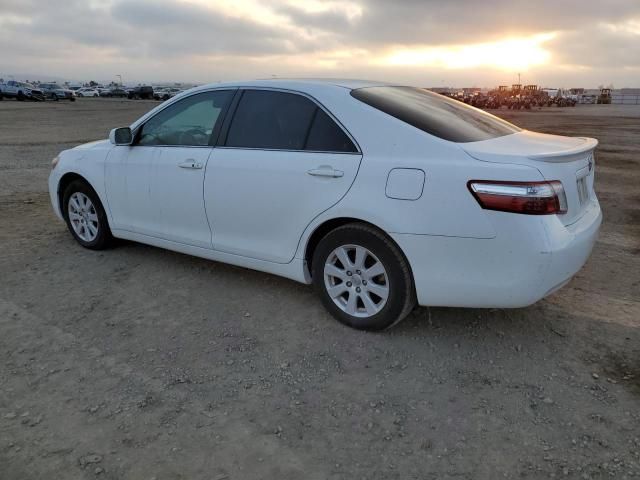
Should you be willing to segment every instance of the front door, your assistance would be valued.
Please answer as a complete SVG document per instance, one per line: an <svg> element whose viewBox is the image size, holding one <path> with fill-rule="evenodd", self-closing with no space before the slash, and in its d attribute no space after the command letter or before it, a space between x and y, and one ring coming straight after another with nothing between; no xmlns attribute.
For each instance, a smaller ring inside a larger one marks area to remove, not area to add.
<svg viewBox="0 0 640 480"><path fill-rule="evenodd" d="M153 116L138 129L132 146L115 146L107 159L105 176L108 204L112 216L114 229L121 229L180 243L211 249L211 233L205 211L203 196L204 175L213 144L226 107L234 91L221 90L194 94L173 103Z"/></svg>

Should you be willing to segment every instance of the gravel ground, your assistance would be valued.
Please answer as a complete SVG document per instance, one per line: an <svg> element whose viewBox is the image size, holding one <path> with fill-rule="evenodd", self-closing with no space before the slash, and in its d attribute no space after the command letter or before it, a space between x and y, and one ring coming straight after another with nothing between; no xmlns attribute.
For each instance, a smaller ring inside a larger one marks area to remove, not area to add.
<svg viewBox="0 0 640 480"><path fill-rule="evenodd" d="M347 329L328 316L310 288L276 277L131 243L99 253L81 249L51 211L45 186L51 158L62 149L106 136L111 127L126 125L153 106L154 102L81 99L75 103L51 102L40 104L0 101L0 476L1 480L58 479L476 479L521 478L619 479L640 477L640 162L640 107L592 106L499 114L526 128L560 134L593 136L600 140L596 185L606 218L591 260L565 289L529 308L512 310L416 309L407 320L389 332L369 334Z"/></svg>

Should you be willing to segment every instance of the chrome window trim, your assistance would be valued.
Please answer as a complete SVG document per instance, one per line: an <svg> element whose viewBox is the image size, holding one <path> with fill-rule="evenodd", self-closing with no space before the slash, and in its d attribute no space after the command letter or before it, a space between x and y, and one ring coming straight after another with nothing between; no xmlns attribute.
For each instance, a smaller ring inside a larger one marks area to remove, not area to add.
<svg viewBox="0 0 640 480"><path fill-rule="evenodd" d="M329 151L324 150L320 151L314 150L286 149L267 148L251 147L240 147L216 146L211 148L231 150L263 151L274 152L281 152L304 153L326 154L335 155L362 155L361 152Z"/></svg>

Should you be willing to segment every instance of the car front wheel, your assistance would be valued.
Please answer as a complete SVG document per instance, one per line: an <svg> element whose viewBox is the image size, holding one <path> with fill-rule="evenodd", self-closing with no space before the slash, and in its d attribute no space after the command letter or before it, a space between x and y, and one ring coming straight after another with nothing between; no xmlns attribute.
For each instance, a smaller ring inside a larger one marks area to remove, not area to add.
<svg viewBox="0 0 640 480"><path fill-rule="evenodd" d="M64 191L62 204L64 217L69 230L78 243L86 248L97 250L105 249L112 242L112 238L105 211L95 191L85 182L81 180L74 180Z"/></svg>
<svg viewBox="0 0 640 480"><path fill-rule="evenodd" d="M312 274L315 287L319 294L324 305L337 320L344 324L357 329L374 331L388 328L405 318L415 306L416 300L412 276L407 260L397 246L384 233L369 225L360 223L352 223L337 228L326 235L319 243L315 250L312 261Z"/></svg>

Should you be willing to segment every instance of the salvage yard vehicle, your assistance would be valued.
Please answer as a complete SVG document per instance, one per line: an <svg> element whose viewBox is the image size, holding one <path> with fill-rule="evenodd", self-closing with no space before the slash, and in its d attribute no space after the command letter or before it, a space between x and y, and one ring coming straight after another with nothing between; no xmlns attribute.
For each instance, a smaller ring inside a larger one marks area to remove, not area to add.
<svg viewBox="0 0 640 480"><path fill-rule="evenodd" d="M103 97L111 97L124 98L128 97L128 92L124 89L122 88L116 87L114 88L106 89L100 92L100 96Z"/></svg>
<svg viewBox="0 0 640 480"><path fill-rule="evenodd" d="M63 87L55 83L45 83L39 85L39 87L43 93L46 98L51 99L56 101L61 100L65 100L75 101L75 92L72 90Z"/></svg>
<svg viewBox="0 0 640 480"><path fill-rule="evenodd" d="M7 98L14 98L19 101L29 100L34 101L44 101L45 97L42 91L29 83L11 80L4 83L0 83L0 99L4 97Z"/></svg>
<svg viewBox="0 0 640 480"><path fill-rule="evenodd" d="M154 90L152 86L137 86L128 92L128 99L154 99Z"/></svg>
<svg viewBox="0 0 640 480"><path fill-rule="evenodd" d="M98 97L100 96L100 92L95 88L91 87L85 87L78 89L76 92L76 96L81 97Z"/></svg>
<svg viewBox="0 0 640 480"><path fill-rule="evenodd" d="M164 88L154 89L154 93L153 97L157 100L161 100L165 101L171 98L181 92L182 90L178 88L173 88L167 87L169 88Z"/></svg>
<svg viewBox="0 0 640 480"><path fill-rule="evenodd" d="M314 285L325 307L341 322L357 329L374 330L386 329L404 318L415 305L467 307L525 307L558 290L586 263L603 219L594 188L594 139L565 137L528 132L478 109L423 89L352 80L271 80L216 84L191 89L160 105L129 126L111 130L108 139L66 150L54 159L48 185L53 208L79 244L90 249L104 249L117 237L279 275Z"/></svg>

